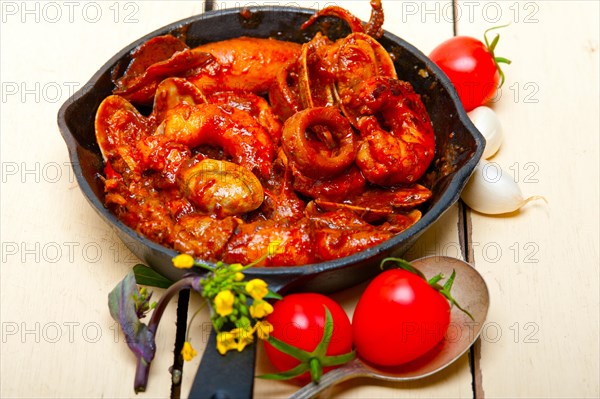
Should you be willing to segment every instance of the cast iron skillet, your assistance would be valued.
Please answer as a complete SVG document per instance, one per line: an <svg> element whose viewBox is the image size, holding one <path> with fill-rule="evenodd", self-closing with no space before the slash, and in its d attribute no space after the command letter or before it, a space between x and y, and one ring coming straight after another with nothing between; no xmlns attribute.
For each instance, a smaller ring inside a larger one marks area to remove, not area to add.
<svg viewBox="0 0 600 399"><path fill-rule="evenodd" d="M384 243L346 258L304 266L279 268L252 268L245 272L249 278L262 278L274 289L281 292L292 290L331 292L355 285L375 275L379 271L378 264L386 256L400 256L407 251L417 238L455 202L481 156L485 145L484 139L469 120L451 83L439 68L416 48L398 37L386 32L380 42L392 55L400 79L409 81L420 95L430 115L436 135L436 157L429 170L424 182L433 192L432 198L423 209L423 217L415 225ZM243 36L270 37L298 42L308 41L318 29L325 30L330 38L334 39L349 34L346 24L336 19L323 18L314 26L304 32L299 32L299 27L315 11L301 8L266 6L251 8L251 18L243 18L236 9L209 12L168 25L139 39L116 54L94 75L86 85L63 104L58 115L58 125L69 150L70 159L81 190L94 209L115 231L128 248L143 261L165 276L174 280L180 278L183 273L172 266L171 260L177 252L150 241L122 223L103 206L104 199L103 184L98 177L103 171L103 161L95 139L94 126L95 113L102 100L111 93L114 86L112 78L121 76L130 59L130 52L142 43L153 37L170 33L184 35L188 46L193 47L208 42ZM202 363L207 365L217 379L211 377L215 390L227 386L234 396L245 396L252 388L250 374L248 384L239 385L243 390L236 393L230 389L236 387L231 378L215 370L216 365L225 363L215 350L207 350ZM237 369L237 375L241 367L231 364L224 367ZM234 361L234 354L227 354L228 362ZM242 360L250 363L244 366L252 369L251 360ZM209 348L214 348L214 343L209 342Z"/></svg>

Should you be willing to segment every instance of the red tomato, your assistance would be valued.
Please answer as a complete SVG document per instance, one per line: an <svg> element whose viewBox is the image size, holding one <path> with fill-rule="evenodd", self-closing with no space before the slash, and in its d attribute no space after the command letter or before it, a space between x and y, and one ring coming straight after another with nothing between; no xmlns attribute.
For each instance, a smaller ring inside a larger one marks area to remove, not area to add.
<svg viewBox="0 0 600 399"><path fill-rule="evenodd" d="M500 74L493 53L489 51L485 44L475 38L463 36L458 36L445 41L433 50L430 57L446 74L455 86L465 110L469 111L486 103L494 97L500 78Z"/></svg>
<svg viewBox="0 0 600 399"><path fill-rule="evenodd" d="M352 328L348 317L340 305L324 295L312 293L290 294L275 303L273 312L265 319L273 325L274 329L271 335L276 338L300 349L310 352L316 349L323 336L326 315L324 305L328 308L331 314L333 323L333 333L326 354L328 356L345 354L352 350ZM281 352L265 341L265 347L266 353L274 367L280 371L287 371L297 366L300 362L291 356ZM302 381L309 378L308 372L299 377Z"/></svg>
<svg viewBox="0 0 600 399"><path fill-rule="evenodd" d="M450 320L450 307L448 301L422 278L415 274L401 269L392 269L382 273L370 283L357 304L352 321L355 348L359 357L376 365L387 366L399 365L415 359L427 352L443 339L448 328Z"/></svg>

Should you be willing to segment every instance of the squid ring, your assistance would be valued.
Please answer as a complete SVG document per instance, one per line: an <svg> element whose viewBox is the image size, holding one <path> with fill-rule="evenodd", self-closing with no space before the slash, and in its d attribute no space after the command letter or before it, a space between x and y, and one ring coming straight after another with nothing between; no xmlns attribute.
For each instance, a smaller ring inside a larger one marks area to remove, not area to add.
<svg viewBox="0 0 600 399"><path fill-rule="evenodd" d="M318 107L304 110L295 114L285 122L283 130L283 147L286 154L302 174L315 179L336 177L349 167L354 161L358 150L353 129L347 119L339 113L338 108L328 107ZM313 139L310 143L307 134L307 129L312 128L316 131L318 127L324 127L328 130L322 136L332 135L326 143L321 142L316 145Z"/></svg>

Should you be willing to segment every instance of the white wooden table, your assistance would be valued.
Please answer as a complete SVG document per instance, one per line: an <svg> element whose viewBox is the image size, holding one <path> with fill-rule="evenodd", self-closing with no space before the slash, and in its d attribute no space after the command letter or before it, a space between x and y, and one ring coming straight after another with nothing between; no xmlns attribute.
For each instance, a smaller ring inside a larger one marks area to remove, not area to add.
<svg viewBox="0 0 600 399"><path fill-rule="evenodd" d="M451 2L385 0L386 29L406 39L427 54L439 43L455 33L481 37L486 28L510 22L511 26L503 30L497 53L514 60L505 70L508 79L493 105L504 125L505 142L493 161L514 175L526 195L540 194L550 203L533 203L514 215L491 217L473 213L458 203L437 222L406 255L410 259L433 253L466 258L484 275L491 292L492 305L480 342L449 369L419 382L397 384L358 380L341 384L328 393L336 397L410 398L455 397L599 397L598 341L599 289L599 52L599 6L597 1L457 1L457 18L453 18ZM56 124L58 107L112 55L142 35L171 22L203 12L204 3L197 1L147 1L1 2L1 247L2 265L0 271L1 318L0 397L131 397L135 360L107 309L107 294L137 261L85 201L71 172L67 151ZM148 390L138 398L170 397L172 384L168 369L172 365L175 330L175 304L170 305L157 337L158 352L152 367ZM256 381L255 397L285 397L297 389L292 383ZM364 285L335 294L350 315ZM187 397L200 356L185 365L180 396ZM368 0L337 2L365 20L369 16ZM216 9L257 2L215 1ZM302 6L321 7L332 2L305 1ZM258 372L266 370L266 363L259 349ZM200 305L196 297L190 303L190 313ZM209 320L204 312L197 324ZM258 2L283 5L291 2Z"/></svg>

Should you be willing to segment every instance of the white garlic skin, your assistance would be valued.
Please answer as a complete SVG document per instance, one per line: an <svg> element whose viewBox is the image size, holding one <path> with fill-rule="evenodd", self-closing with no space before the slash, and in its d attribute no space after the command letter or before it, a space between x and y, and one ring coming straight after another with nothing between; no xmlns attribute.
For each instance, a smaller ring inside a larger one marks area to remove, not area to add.
<svg viewBox="0 0 600 399"><path fill-rule="evenodd" d="M481 213L494 215L508 213L516 211L531 199L537 198L524 199L520 188L511 175L505 171L496 163L481 160L476 167L474 172L461 195L462 200L472 209Z"/></svg>
<svg viewBox="0 0 600 399"><path fill-rule="evenodd" d="M503 140L503 129L500 121L496 113L490 108L486 106L480 106L467 113L470 119L475 126L482 134L486 140L486 145L482 157L487 160L497 152L501 145Z"/></svg>

